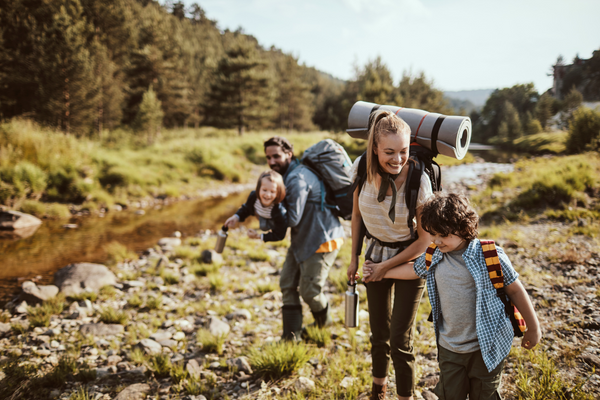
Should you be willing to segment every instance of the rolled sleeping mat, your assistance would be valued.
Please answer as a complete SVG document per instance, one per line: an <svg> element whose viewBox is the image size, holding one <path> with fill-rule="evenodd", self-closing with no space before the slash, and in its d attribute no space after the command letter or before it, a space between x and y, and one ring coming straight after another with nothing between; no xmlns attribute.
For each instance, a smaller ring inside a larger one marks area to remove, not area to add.
<svg viewBox="0 0 600 400"><path fill-rule="evenodd" d="M394 113L404 120L409 126L411 130L411 142L415 142L437 153L461 160L466 155L471 138L472 127L470 118L462 116L447 116L437 113L430 113L424 110L405 108L388 105L380 105L368 102L357 101L349 112L347 133L353 138L368 139L369 121L370 115L377 110L386 110Z"/></svg>

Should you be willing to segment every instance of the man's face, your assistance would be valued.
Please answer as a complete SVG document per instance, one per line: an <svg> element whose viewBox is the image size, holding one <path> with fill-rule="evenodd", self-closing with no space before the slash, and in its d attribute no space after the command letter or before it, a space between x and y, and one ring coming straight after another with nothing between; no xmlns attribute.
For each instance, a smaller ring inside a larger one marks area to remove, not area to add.
<svg viewBox="0 0 600 400"><path fill-rule="evenodd" d="M273 170L283 175L286 172L292 158L292 153L283 151L282 147L278 146L269 146L265 148L265 153L269 167Z"/></svg>

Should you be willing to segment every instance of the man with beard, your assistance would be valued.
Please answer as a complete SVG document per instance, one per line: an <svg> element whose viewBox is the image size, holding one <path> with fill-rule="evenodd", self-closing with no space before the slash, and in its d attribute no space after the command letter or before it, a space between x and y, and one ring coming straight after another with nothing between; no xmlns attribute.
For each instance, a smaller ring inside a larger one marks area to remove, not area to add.
<svg viewBox="0 0 600 400"><path fill-rule="evenodd" d="M264 143L265 154L270 168L278 172L283 176L286 189L285 205L287 209L288 223L291 228L291 243L280 276L280 286L283 297L282 317L283 321L283 339L299 339L302 331L302 308L300 297L309 305L317 327L321 327L331 323L329 304L323 290L329 271L343 242L343 229L338 219L329 207L321 208L321 197L324 187L318 177L308 168L303 165L294 157L292 144L285 138L275 136Z"/></svg>

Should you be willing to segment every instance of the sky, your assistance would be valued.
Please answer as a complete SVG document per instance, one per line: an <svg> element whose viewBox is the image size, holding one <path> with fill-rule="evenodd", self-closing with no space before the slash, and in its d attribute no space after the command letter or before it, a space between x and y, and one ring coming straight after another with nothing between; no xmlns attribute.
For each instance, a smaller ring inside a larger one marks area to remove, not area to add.
<svg viewBox="0 0 600 400"><path fill-rule="evenodd" d="M590 58L594 50L600 49L600 0L293 0L183 0L187 4L198 3L221 30L242 28L245 33L253 35L265 49L274 46L298 58L299 62L345 80L355 77L356 69L379 56L390 70L396 84L404 73L416 74L423 72L438 90L451 91L502 88L532 82L540 94L552 87L551 67L561 54L569 64L577 54L580 58Z"/></svg>

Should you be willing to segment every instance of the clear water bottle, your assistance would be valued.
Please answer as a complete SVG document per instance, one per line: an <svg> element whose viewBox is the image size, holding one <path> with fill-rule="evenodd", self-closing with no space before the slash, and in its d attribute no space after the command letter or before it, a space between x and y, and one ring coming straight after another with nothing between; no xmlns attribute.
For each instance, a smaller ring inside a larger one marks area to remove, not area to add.
<svg viewBox="0 0 600 400"><path fill-rule="evenodd" d="M225 226L223 226L217 235L217 239L214 251L219 254L223 252L228 235L227 230L228 232L228 228Z"/></svg>
<svg viewBox="0 0 600 400"><path fill-rule="evenodd" d="M357 292L356 281L352 284L349 280L347 283L347 290L345 293L345 326L353 328L358 327L359 296Z"/></svg>

